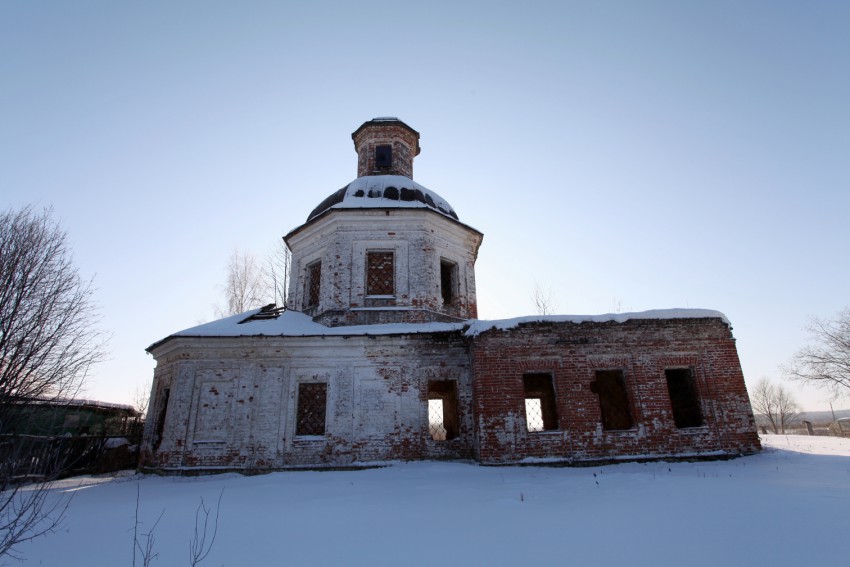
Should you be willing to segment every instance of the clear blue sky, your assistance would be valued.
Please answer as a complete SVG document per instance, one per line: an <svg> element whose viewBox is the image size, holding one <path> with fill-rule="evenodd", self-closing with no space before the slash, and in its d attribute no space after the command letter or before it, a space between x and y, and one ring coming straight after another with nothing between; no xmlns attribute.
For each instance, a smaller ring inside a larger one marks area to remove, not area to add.
<svg viewBox="0 0 850 567"><path fill-rule="evenodd" d="M445 197L464 221L485 233L477 268L480 317L497 318L531 314L534 283L550 289L560 313L582 314L678 307L721 309L732 321L747 382L779 375L778 367L804 342L807 316L830 317L850 302L850 2L721 1L691 2L214 2L14 1L0 2L0 206L51 205L68 231L81 273L94 277L105 330L111 333L110 360L96 369L86 396L125 404L152 375L153 361L143 348L168 334L213 318L213 305L220 301L227 259L234 246L265 254L323 198L356 177L356 157L349 133L374 116L396 115L421 132L422 152L414 166L414 179ZM795 388L807 408L826 408L826 394Z"/></svg>

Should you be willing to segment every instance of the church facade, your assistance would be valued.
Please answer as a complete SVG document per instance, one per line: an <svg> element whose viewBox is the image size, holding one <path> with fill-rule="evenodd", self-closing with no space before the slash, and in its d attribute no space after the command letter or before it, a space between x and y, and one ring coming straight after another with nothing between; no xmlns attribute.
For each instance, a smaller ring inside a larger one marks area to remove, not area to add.
<svg viewBox="0 0 850 567"><path fill-rule="evenodd" d="M760 448L730 323L720 312L705 310L665 310L595 316L535 316L495 321L477 320L475 263L483 234L462 222L446 200L413 180L413 160L419 152L419 133L397 118L375 118L351 134L358 157L358 178L322 201L302 224L284 237L293 257L288 308L273 305L175 333L147 348L157 361L140 462L141 469L165 472L360 467L402 460L453 459L490 464L563 463L672 458L719 458L757 452Z"/></svg>

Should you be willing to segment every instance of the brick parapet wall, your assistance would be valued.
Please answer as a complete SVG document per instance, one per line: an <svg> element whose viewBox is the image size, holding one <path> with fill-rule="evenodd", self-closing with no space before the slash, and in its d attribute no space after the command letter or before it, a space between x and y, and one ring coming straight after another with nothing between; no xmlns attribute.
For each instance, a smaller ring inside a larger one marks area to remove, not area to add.
<svg viewBox="0 0 850 567"><path fill-rule="evenodd" d="M489 464L510 463L537 459L575 461L672 456L748 454L760 449L736 348L729 328L719 319L676 319L672 320L636 320L623 323L581 323L533 324L503 331L493 330L476 337L473 346L474 399L480 462ZM590 386L598 369L623 369L635 427L626 431L605 431L602 427L599 399ZM528 432L525 419L523 375L532 371L552 374L558 411L558 430L542 432ZM704 418L704 427L676 429L664 372L665 368L693 368Z"/></svg>

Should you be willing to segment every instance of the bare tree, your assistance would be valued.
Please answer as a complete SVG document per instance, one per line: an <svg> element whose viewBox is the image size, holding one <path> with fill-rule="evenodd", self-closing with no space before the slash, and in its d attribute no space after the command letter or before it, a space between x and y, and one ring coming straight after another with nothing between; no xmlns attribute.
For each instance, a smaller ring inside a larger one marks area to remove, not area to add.
<svg viewBox="0 0 850 567"><path fill-rule="evenodd" d="M282 239L262 263L251 252L234 249L227 266L227 283L224 289L226 307L216 307L216 316L221 317L233 315L272 303L286 307L288 299L288 290L291 268L291 253Z"/></svg>
<svg viewBox="0 0 850 567"><path fill-rule="evenodd" d="M850 395L850 308L846 308L834 318L827 320L813 318L807 328L813 344L808 345L797 352L789 365L782 369L787 377L831 390L834 395L839 396Z"/></svg>
<svg viewBox="0 0 850 567"><path fill-rule="evenodd" d="M755 386L751 393L751 401L754 412L763 416L767 421L772 432L776 434L784 434L789 425L799 418L800 408L790 391L781 384L775 384L767 378L762 378Z"/></svg>
<svg viewBox="0 0 850 567"><path fill-rule="evenodd" d="M12 434L28 416L26 401L71 398L78 392L91 366L103 358L104 337L95 327L99 317L91 299L91 283L82 280L72 261L65 232L53 220L50 208L37 214L30 206L19 211L9 210L0 215L0 423L7 434L2 438L0 462L0 555L14 555L15 545L53 531L61 520L68 502L48 497L47 481L61 469L61 463L40 463L41 483L19 491L18 476L29 474L29 465L37 459L27 452L33 450Z"/></svg>
<svg viewBox="0 0 850 567"><path fill-rule="evenodd" d="M133 394L133 404L140 414L140 419L145 420L149 404L152 385L152 380L148 380L140 385L138 383Z"/></svg>
<svg viewBox="0 0 850 567"><path fill-rule="evenodd" d="M228 316L244 312L264 305L270 302L271 295L264 272L260 263L251 252L242 251L237 248L232 252L227 269L227 282L225 288L225 295L226 307L217 309L219 316Z"/></svg>
<svg viewBox="0 0 850 567"><path fill-rule="evenodd" d="M278 305L286 307L288 304L288 289L291 267L291 253L282 238L268 256L266 263L264 274L266 281L266 285L271 291L272 301Z"/></svg>
<svg viewBox="0 0 850 567"><path fill-rule="evenodd" d="M50 209L38 214L27 208L20 211L8 211L0 217L0 420L6 423L21 401L45 398L72 397L78 392L90 367L103 358L103 336L95 327L99 319L91 299L92 291L91 284L82 280L73 264L66 242L66 233L52 220Z"/></svg>
<svg viewBox="0 0 850 567"><path fill-rule="evenodd" d="M539 282L536 282L532 297L538 315L552 315L557 308L557 304L553 300L551 296L551 289L545 290L545 292Z"/></svg>

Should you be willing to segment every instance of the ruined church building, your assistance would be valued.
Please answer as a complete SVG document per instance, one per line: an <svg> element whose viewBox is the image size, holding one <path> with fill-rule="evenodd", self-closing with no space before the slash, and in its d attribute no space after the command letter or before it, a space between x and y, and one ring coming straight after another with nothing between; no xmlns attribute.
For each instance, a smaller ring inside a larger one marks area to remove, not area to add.
<svg viewBox="0 0 850 567"><path fill-rule="evenodd" d="M414 157L419 154L419 133L397 118L376 118L361 125L352 135L357 156L358 178L320 202L303 223L283 237L293 256L288 309L268 306L175 333L148 347L157 363L140 462L141 469L164 472L354 467L409 460L456 459L489 465L544 462L569 464L618 460L736 456L760 449L730 322L719 311L678 309L595 316L533 316L509 320L477 320L475 264L483 234L463 222L446 200L412 180Z"/></svg>

